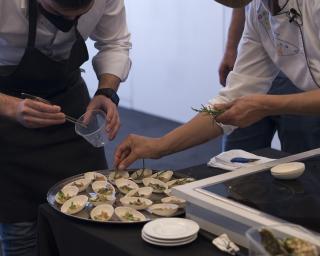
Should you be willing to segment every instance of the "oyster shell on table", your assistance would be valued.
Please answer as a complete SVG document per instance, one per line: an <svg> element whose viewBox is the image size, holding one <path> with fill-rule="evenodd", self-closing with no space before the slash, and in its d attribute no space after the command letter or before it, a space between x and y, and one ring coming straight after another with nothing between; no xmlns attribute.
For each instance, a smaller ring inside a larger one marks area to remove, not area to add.
<svg viewBox="0 0 320 256"><path fill-rule="evenodd" d="M145 221L147 220L145 216L143 214L136 210L130 207L126 207L122 206L123 207L118 207L115 209L115 213L118 218L122 221L127 222L136 222Z"/></svg>
<svg viewBox="0 0 320 256"><path fill-rule="evenodd" d="M177 211L179 207L175 204L163 203L159 203L161 204L155 204L151 205L148 209L149 212L153 214L166 217L174 215Z"/></svg>
<svg viewBox="0 0 320 256"><path fill-rule="evenodd" d="M96 221L105 222L109 220L113 215L114 211L114 209L111 205L107 204L102 204L97 206L91 210L90 215L91 219Z"/></svg>
<svg viewBox="0 0 320 256"><path fill-rule="evenodd" d="M79 193L79 188L75 186L65 186L60 191L59 190L55 196L55 201L60 204L64 204L67 200L75 196Z"/></svg>
<svg viewBox="0 0 320 256"><path fill-rule="evenodd" d="M108 179L110 183L115 184L115 181L118 179L123 178L128 179L130 175L129 175L128 171L112 171L114 172L110 172L108 176Z"/></svg>
<svg viewBox="0 0 320 256"><path fill-rule="evenodd" d="M171 179L173 175L173 171L169 170L165 171L163 171L157 172L150 176L152 177L150 178L154 178L159 180L163 182L167 182Z"/></svg>
<svg viewBox="0 0 320 256"><path fill-rule="evenodd" d="M143 187L136 189L132 190L125 195L125 197L135 197L133 196L137 197L150 198L152 194L153 190L151 187Z"/></svg>
<svg viewBox="0 0 320 256"><path fill-rule="evenodd" d="M184 208L186 204L186 200L185 200L181 198L179 198L175 196L168 196L170 197L165 197L161 199L161 202L164 203L175 204L179 206L179 208Z"/></svg>
<svg viewBox="0 0 320 256"><path fill-rule="evenodd" d="M150 200L145 198L139 197L124 197L120 199L121 204L124 206L130 207L135 209L138 210L142 210L147 208L151 206L153 202Z"/></svg>
<svg viewBox="0 0 320 256"><path fill-rule="evenodd" d="M68 186L74 186L78 187L80 193L81 192L85 190L86 190L90 183L90 181L86 179L82 178L81 178L79 179L78 179L74 181L69 183L65 186L64 187L64 188Z"/></svg>
<svg viewBox="0 0 320 256"><path fill-rule="evenodd" d="M115 179L115 183L117 187L121 193L126 194L132 190L136 189L140 188L139 187L136 183L131 180L123 178L121 178L116 180Z"/></svg>
<svg viewBox="0 0 320 256"><path fill-rule="evenodd" d="M195 181L195 179L190 177L186 177L186 178L175 179L167 182L168 187L171 188L175 186L182 185Z"/></svg>
<svg viewBox="0 0 320 256"><path fill-rule="evenodd" d="M84 178L90 181L90 183L96 181L106 181L107 179L108 178L104 175L100 173L93 171L91 172L87 172L84 174Z"/></svg>
<svg viewBox="0 0 320 256"><path fill-rule="evenodd" d="M162 193L166 190L168 189L168 188L167 184L157 179L153 178L145 178L143 179L143 183L146 187L150 187L152 188L154 193Z"/></svg>
<svg viewBox="0 0 320 256"><path fill-rule="evenodd" d="M61 212L66 214L70 214L71 215L80 212L86 205L88 201L88 197L84 195L78 195L67 200L61 207Z"/></svg>
<svg viewBox="0 0 320 256"><path fill-rule="evenodd" d="M143 178L146 178L151 176L152 174L152 170L150 169L140 169L132 173L130 177L134 182L138 183L142 183Z"/></svg>

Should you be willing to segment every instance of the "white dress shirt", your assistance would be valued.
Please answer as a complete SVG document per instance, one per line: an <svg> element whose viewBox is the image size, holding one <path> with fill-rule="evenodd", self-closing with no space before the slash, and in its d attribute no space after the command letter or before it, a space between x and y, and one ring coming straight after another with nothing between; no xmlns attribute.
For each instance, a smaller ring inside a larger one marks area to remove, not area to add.
<svg viewBox="0 0 320 256"><path fill-rule="evenodd" d="M87 13L80 17L78 24L78 29L85 41L89 37L95 41L95 46L98 50L97 54L93 59L93 66L97 75L107 73L112 74L118 77L123 81L128 75L131 64L129 57L129 49L131 48L130 37L127 27L125 9L123 0L95 0L92 8ZM27 12L28 0L0 0L0 66L17 65L24 53L27 44L28 32L28 21ZM73 43L75 39L75 32L73 28L70 32L65 33L59 30L42 15L39 13L37 28L36 47L48 56L56 60L60 60L68 58Z"/></svg>
<svg viewBox="0 0 320 256"><path fill-rule="evenodd" d="M224 103L249 94L266 94L269 90L275 77L276 77L280 70L300 89L304 91L319 89L312 78L312 74L319 85L320 83L320 0L290 0L279 16L271 16L260 0L253 0L248 12L246 14L246 23L236 63L233 71L228 75L226 87L221 89L218 96L212 99L208 104ZM295 21L299 23L302 33L301 33L298 25L294 22L289 22L288 12L292 7L301 15L296 17ZM236 127L227 125L221 125L225 133L231 133Z"/></svg>

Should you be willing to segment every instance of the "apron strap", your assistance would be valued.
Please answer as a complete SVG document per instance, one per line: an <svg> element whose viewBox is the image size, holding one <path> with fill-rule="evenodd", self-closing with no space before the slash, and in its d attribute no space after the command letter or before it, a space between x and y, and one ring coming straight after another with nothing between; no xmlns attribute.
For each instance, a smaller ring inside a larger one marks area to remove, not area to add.
<svg viewBox="0 0 320 256"><path fill-rule="evenodd" d="M37 13L38 15L37 6L37 1L35 0L29 0L28 3L28 13L29 25L28 42L27 47L30 48L34 48L35 44L36 37L37 21Z"/></svg>

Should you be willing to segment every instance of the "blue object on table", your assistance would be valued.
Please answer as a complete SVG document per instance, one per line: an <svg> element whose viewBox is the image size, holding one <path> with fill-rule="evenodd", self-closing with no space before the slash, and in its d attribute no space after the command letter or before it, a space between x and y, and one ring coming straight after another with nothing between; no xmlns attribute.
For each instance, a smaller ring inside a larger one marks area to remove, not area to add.
<svg viewBox="0 0 320 256"><path fill-rule="evenodd" d="M259 160L261 159L252 158L236 157L234 159L233 157L230 161L234 163L247 163L254 162Z"/></svg>

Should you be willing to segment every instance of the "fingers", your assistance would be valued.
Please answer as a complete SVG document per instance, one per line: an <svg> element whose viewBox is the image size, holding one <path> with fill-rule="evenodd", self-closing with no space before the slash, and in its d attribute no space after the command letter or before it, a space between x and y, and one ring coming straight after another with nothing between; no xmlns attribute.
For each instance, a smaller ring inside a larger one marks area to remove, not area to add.
<svg viewBox="0 0 320 256"><path fill-rule="evenodd" d="M117 169L121 170L125 169L138 159L138 158L134 153L131 147L131 145L127 138L126 140L119 145L118 146L116 149L114 156L114 165Z"/></svg>
<svg viewBox="0 0 320 256"><path fill-rule="evenodd" d="M28 99L26 99L24 100L25 104L24 105L33 109L40 112L54 113L58 113L62 110L61 109L59 106L47 104L42 102L37 101Z"/></svg>
<svg viewBox="0 0 320 256"><path fill-rule="evenodd" d="M107 125L106 130L108 133L110 141L111 139L112 141L115 137L120 127L120 120L117 108L114 103L110 103L113 105L110 105L107 114Z"/></svg>

